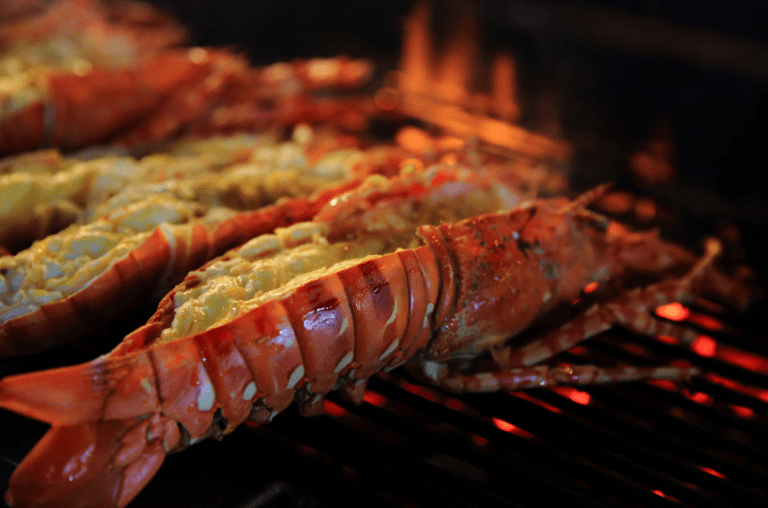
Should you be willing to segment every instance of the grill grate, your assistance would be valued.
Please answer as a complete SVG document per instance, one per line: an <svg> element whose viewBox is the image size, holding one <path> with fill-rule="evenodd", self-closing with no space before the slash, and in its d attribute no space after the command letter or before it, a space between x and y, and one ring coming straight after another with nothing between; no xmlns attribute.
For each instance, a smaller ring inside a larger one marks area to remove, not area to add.
<svg viewBox="0 0 768 508"><path fill-rule="evenodd" d="M766 374L654 340L613 330L560 357L571 363L615 361L654 364L682 358L713 373L682 388L664 382L621 384L576 389L534 390L522 393L451 395L420 385L401 370L372 378L364 403L357 407L332 394L327 407L334 417L300 418L293 408L276 417L274 423L256 428L242 427L220 442L208 441L169 457L158 475L130 506L134 508L175 505L224 508L309 506L322 507L365 503L374 506L518 506L561 504L590 507L635 506L652 507L689 506L768 506L768 405L765 391L755 391L768 385ZM0 446L0 487L5 488L12 469L46 430L46 426L2 410L0 424L4 430ZM2 375L85 360L88 341L34 358L2 362ZM144 309L90 340L117 336L141 322L152 309ZM762 346L750 350L743 334L736 341L747 352L758 353ZM730 345L728 334L718 333L719 344Z"/></svg>

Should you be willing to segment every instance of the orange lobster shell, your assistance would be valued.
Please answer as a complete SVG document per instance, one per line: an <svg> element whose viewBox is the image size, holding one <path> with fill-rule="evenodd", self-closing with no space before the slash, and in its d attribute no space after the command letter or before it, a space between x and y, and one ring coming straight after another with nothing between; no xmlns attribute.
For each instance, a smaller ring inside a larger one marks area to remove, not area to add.
<svg viewBox="0 0 768 508"><path fill-rule="evenodd" d="M184 448L206 437L222 437L247 418L264 424L295 399L304 415L321 413L324 394L337 387L359 403L367 379L376 372L411 361L423 365L425 378L451 390L491 390L652 378L686 379L696 372L685 368L622 369L606 372L580 366L561 371L542 367L502 368L500 372L471 374L451 370L451 361L475 359L527 327L557 305L575 297L587 283L617 275L627 268L664 273L679 266L693 266L688 277L663 283L634 299L652 306L707 288L743 304L743 286L716 274L711 265L717 250L716 242L710 242L707 255L699 261L691 254L652 235L634 235L583 208L602 188L570 203L563 199L538 200L510 211L486 214L459 222L418 228L422 245L360 260L353 264L315 273L231 320L201 332L164 343L152 344L173 317L174 301L171 292L149 323L127 337L115 351L88 364L7 378L0 382L0 406L52 423L53 428L14 473L6 500L13 506L125 506L161 466L166 453ZM528 365L529 358L554 353L587 335L593 313L587 312L584 323L560 331L500 363ZM194 286L198 278L193 273L179 288ZM76 475L67 464L78 463ZM574 336L571 328L585 331ZM647 320L633 323L645 327Z"/></svg>

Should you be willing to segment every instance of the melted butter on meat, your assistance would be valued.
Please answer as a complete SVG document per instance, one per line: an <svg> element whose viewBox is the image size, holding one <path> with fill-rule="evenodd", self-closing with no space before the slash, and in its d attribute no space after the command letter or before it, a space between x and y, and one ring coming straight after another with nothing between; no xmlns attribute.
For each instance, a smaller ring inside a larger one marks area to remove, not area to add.
<svg viewBox="0 0 768 508"><path fill-rule="evenodd" d="M322 222L299 223L253 239L203 269L189 274L197 280L185 290L179 290L174 294L175 314L171 326L165 329L154 345L191 335L219 326L272 299L277 298L319 276L344 269L369 257L393 252L400 248L414 248L422 243L414 234L420 225L429 223L450 222L511 206L502 189L474 188L470 185L449 183L431 192L425 199L403 200L396 206L387 205L364 210L359 215L353 210L345 210L332 225ZM386 179L374 176L363 185L376 188L387 185ZM329 228L340 228L343 237L335 242L328 240Z"/></svg>

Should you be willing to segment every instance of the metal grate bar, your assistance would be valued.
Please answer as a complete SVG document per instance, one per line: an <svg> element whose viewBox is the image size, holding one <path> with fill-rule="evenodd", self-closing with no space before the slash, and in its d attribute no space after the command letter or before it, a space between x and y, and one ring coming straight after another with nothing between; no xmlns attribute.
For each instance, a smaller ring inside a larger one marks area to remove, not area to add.
<svg viewBox="0 0 768 508"><path fill-rule="evenodd" d="M329 418L306 419L286 413L277 416L275 422L280 421L279 427L275 429L278 434L288 430L293 438L324 453L331 455L352 467L387 479L421 500L453 506L469 507L474 506L504 506L517 507L518 505L480 487L476 484L450 474L401 450L395 450L389 445Z"/></svg>
<svg viewBox="0 0 768 508"><path fill-rule="evenodd" d="M561 485L544 478L520 469L512 461L483 453L470 445L437 432L412 419L407 419L367 403L358 406L339 400L339 396L332 399L348 410L366 417L414 440L422 446L428 446L432 450L450 454L484 470L503 477L503 489L515 493L515 497L525 499L526 495L535 497L541 502L561 503L566 502L571 506L605 507L606 505L590 499L577 492L565 488Z"/></svg>
<svg viewBox="0 0 768 508"><path fill-rule="evenodd" d="M684 441L689 449L698 449L706 442L708 447L715 447L739 455L756 463L764 465L768 465L768 456L755 447L727 437L707 427L671 416L663 411L644 403L646 399L640 391L635 389L636 383L622 388L625 393L617 393L609 387L596 387L589 389L591 393L608 402L612 408L619 408L641 413L637 417L651 420L666 431L674 431L676 439ZM752 469L747 469L747 474L754 473ZM631 397L625 397L628 392Z"/></svg>
<svg viewBox="0 0 768 508"><path fill-rule="evenodd" d="M710 453L661 433L641 427L632 422L617 417L606 411L598 410L593 407L579 404L550 391L540 390L533 393L532 396L568 411L592 422L596 427L605 427L615 433L619 432L624 436L640 444L652 446L667 453L673 453L680 458L710 467L721 473L749 481L754 486L768 486L768 476L746 467L722 459ZM741 497L756 502L761 501L768 505L768 497L762 496L730 482L718 478L714 481L719 484L724 494L737 499ZM643 406L634 401L632 411L639 413L637 417L647 419L648 415ZM594 397L599 397L600 391L589 389L590 394ZM609 404L620 404L619 397L614 397ZM707 476L701 476L701 480L710 488Z"/></svg>
<svg viewBox="0 0 768 508"><path fill-rule="evenodd" d="M563 453L545 443L532 441L501 430L478 418L452 410L439 403L434 402L400 389L392 384L374 378L368 383L371 388L391 399L401 401L431 415L439 420L447 422L477 434L506 449L524 454L529 461L540 464L545 468L555 468L567 478L577 478L610 493L625 502L638 502L645 506L658 506L662 507L675 506L672 502L621 478L608 474L578 460L571 455ZM461 398L466 402L472 398Z"/></svg>
<svg viewBox="0 0 768 508"><path fill-rule="evenodd" d="M683 476L683 482L689 477L695 481L699 480L707 474L689 467L660 453L645 449L620 436L611 435L594 427L589 426L563 413L555 414L533 403L514 396L475 394L470 397L462 398L466 403L511 422L573 453L587 457L614 470L683 501L699 506L727 506L722 502L691 489L680 482L660 474L637 462L640 459L655 469L662 469L674 476ZM625 454L630 455L631 459L621 456Z"/></svg>

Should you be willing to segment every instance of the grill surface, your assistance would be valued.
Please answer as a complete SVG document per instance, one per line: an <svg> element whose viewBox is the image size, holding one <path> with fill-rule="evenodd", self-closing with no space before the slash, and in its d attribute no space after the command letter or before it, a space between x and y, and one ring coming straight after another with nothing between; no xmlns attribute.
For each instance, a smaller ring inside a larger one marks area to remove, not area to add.
<svg viewBox="0 0 768 508"><path fill-rule="evenodd" d="M272 424L254 428L243 426L220 442L208 441L169 457L158 475L130 506L137 508L158 506L229 507L337 506L361 502L373 506L433 506L436 501L448 506L537 506L561 502L573 506L765 506L768 502L768 446L764 437L768 428L768 358L755 357L761 373L719 359L613 330L560 358L573 363L619 361L641 365L687 360L706 369L718 382L700 378L684 389L662 383L637 383L580 389L534 390L523 393L453 396L420 385L400 370L373 378L364 403L357 408L333 396L329 408L335 417L300 418L292 409L278 416ZM0 427L4 429L0 450L0 471L3 489L14 466L43 434L47 426L4 411L0 413ZM84 343L31 359L4 363L2 374L88 359L88 342L105 341L136 325L151 309L147 308ZM735 337L709 332L722 345L737 345L744 350L765 354L765 343L752 333ZM749 395L723 379L767 390ZM737 319L742 327L749 322L751 314Z"/></svg>
<svg viewBox="0 0 768 508"><path fill-rule="evenodd" d="M709 374L687 386L639 383L569 390L534 390L527 393L453 396L419 385L401 370L372 379L366 402L357 408L331 396L333 417L299 418L293 409L277 416L273 423L253 429L243 426L220 442L207 441L168 458L157 476L130 507L183 506L192 508L323 507L357 504L384 506L538 506L557 502L569 506L768 506L768 349L765 301L757 301L746 315L728 315L722 320L736 332L701 330L724 346L734 346L755 356L726 359L613 330L558 358L575 363L664 364L683 359L701 367ZM664 203L661 225L664 235L693 247L725 221L740 225L747 262L757 268L757 282L765 288L765 252L760 246L766 221L765 198L756 168L763 168L764 115L767 103L763 79L691 65L657 55L629 54L561 36L553 26L522 26L488 3L485 13L491 42L512 44L520 60L522 104L537 104L544 92L559 99L561 135L576 145L572 181L577 191L611 178L631 191ZM674 121L680 173L675 185L651 190L636 187L624 169L628 155L642 143L655 119L664 112ZM126 333L144 322L154 309L146 307L79 344L34 357L0 362L0 376L89 360L113 346ZM45 432L47 426L0 410L0 489L4 490L13 468ZM260 30L251 30L251 40L239 39L241 33L202 32L201 43L237 42L260 48ZM257 61L319 54L297 45L278 53L265 49L253 53ZM369 33L372 39L392 28L385 26L407 11L407 2L395 4ZM364 54L375 45L362 28L349 31ZM329 17L316 7L303 22L315 25ZM319 48L325 55L349 49L336 40ZM395 54L397 36L384 42L382 60ZM532 128L540 118L534 106L522 120ZM307 41L321 29L304 33Z"/></svg>

